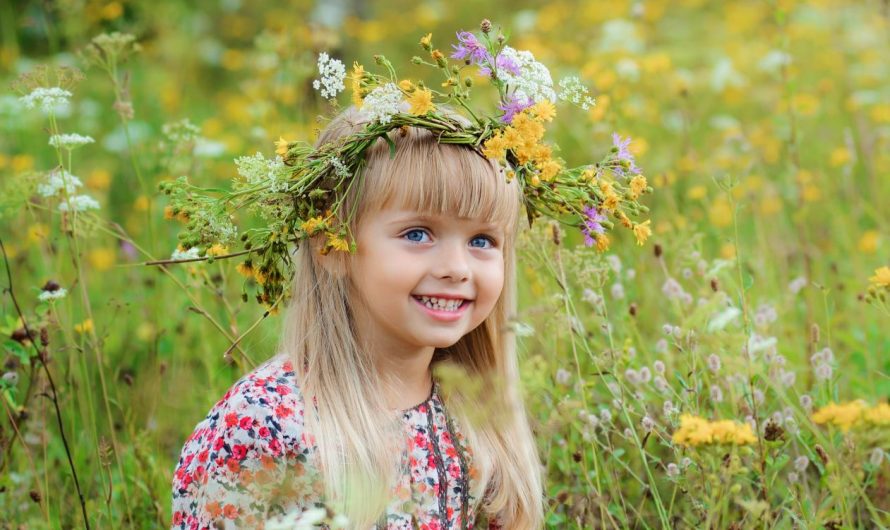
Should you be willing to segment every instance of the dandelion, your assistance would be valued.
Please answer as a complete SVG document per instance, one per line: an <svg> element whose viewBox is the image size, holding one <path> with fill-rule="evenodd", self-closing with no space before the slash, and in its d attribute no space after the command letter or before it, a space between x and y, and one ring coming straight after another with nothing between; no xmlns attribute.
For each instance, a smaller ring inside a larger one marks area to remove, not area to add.
<svg viewBox="0 0 890 530"><path fill-rule="evenodd" d="M99 203L92 197L88 195L79 195L68 198L68 201L61 201L57 209L62 212L73 211L80 212L90 210L98 210L100 207Z"/></svg>
<svg viewBox="0 0 890 530"><path fill-rule="evenodd" d="M375 88L365 97L362 108L371 122L378 121L382 124L386 124L390 122L392 117L399 112L399 106L402 101L402 92L394 83L388 83Z"/></svg>
<svg viewBox="0 0 890 530"><path fill-rule="evenodd" d="M633 232L636 239L638 245L642 246L651 234L652 233L650 225L651 223L651 218L642 223L638 223L633 225Z"/></svg>
<svg viewBox="0 0 890 530"><path fill-rule="evenodd" d="M346 76L346 72L344 64L339 60L330 58L327 53L322 52L319 56L317 65L321 78L313 81L313 88L320 91L323 98L330 99L335 98L338 93L345 89L344 80Z"/></svg>
<svg viewBox="0 0 890 530"><path fill-rule="evenodd" d="M276 148L276 155L283 157L287 156L289 145L289 141L280 136L278 140L274 144Z"/></svg>
<svg viewBox="0 0 890 530"><path fill-rule="evenodd" d="M559 81L560 92L557 97L561 100L569 102L582 108L582 110L586 110L595 105L595 99L589 96L589 90L581 81L577 76L568 76Z"/></svg>
<svg viewBox="0 0 890 530"><path fill-rule="evenodd" d="M410 105L409 113L416 115L425 115L436 107L432 104L432 92L429 90L424 88L420 89L414 90L407 99Z"/></svg>
<svg viewBox="0 0 890 530"><path fill-rule="evenodd" d="M49 140L49 145L53 147L72 150L78 147L92 143L95 141L92 137L79 135L80 134L61 134L51 136Z"/></svg>
<svg viewBox="0 0 890 530"><path fill-rule="evenodd" d="M721 361L719 357L715 354L710 354L707 359L707 364L710 371L715 374L720 371L721 365Z"/></svg>
<svg viewBox="0 0 890 530"><path fill-rule="evenodd" d="M42 110L47 113L51 113L60 108L67 105L73 94L70 92L59 87L37 87L28 94L19 98L26 108L32 109L39 105Z"/></svg>

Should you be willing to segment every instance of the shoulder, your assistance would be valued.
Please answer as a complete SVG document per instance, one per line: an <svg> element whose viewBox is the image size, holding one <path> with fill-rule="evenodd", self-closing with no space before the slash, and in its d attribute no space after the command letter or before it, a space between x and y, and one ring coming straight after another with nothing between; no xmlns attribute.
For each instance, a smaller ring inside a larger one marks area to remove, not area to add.
<svg viewBox="0 0 890 530"><path fill-rule="evenodd" d="M189 527L194 523L203 524L217 519L254 523L267 515L273 503L262 500L282 495L281 484L298 469L296 476L306 476L302 466L307 463L312 444L303 427L303 400L292 365L285 357L277 356L265 362L237 381L211 409L184 444L173 478L173 527ZM258 491L257 485L270 485L269 490Z"/></svg>

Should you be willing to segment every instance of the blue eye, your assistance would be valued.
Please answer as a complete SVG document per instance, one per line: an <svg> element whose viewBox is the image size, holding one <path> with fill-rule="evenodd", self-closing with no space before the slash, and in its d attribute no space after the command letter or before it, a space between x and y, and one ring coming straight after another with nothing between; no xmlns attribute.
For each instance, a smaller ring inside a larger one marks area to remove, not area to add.
<svg viewBox="0 0 890 530"><path fill-rule="evenodd" d="M423 235L419 239L417 238L411 237L411 234L428 234L427 229L417 228L408 230L401 236L414 243L423 243ZM485 235L478 235L473 237L471 241L486 240L490 243L490 247L470 245L474 248L488 249L497 247L497 241L493 237Z"/></svg>
<svg viewBox="0 0 890 530"><path fill-rule="evenodd" d="M406 238L409 234L416 233L426 233L426 230L422 229L411 229L402 236ZM416 242L422 242L419 240L408 237L409 241Z"/></svg>
<svg viewBox="0 0 890 530"><path fill-rule="evenodd" d="M491 245L492 246L488 248L493 248L497 245L494 239L488 236L477 236L473 238L473 241L480 240L487 240ZM476 247L479 248L486 248L484 247Z"/></svg>

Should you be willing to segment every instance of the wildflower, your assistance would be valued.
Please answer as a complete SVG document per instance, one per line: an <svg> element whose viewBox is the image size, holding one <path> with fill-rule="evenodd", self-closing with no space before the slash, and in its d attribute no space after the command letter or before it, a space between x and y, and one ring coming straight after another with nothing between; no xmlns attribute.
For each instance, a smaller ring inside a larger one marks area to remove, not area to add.
<svg viewBox="0 0 890 530"><path fill-rule="evenodd" d="M91 137L77 134L63 134L59 135L54 135L50 137L48 145L59 148L64 148L70 150L87 144L94 143L95 140Z"/></svg>
<svg viewBox="0 0 890 530"><path fill-rule="evenodd" d="M644 365L639 371L639 375L641 383L647 383L651 380L652 376L650 369Z"/></svg>
<svg viewBox="0 0 890 530"><path fill-rule="evenodd" d="M656 426L656 422L649 416L647 415L642 418L641 422L641 426L645 432L650 432L654 430Z"/></svg>
<svg viewBox="0 0 890 530"><path fill-rule="evenodd" d="M801 408L808 412L812 410L813 402L812 397L807 394L800 395L799 402Z"/></svg>
<svg viewBox="0 0 890 530"><path fill-rule="evenodd" d="M48 174L45 182L38 184L37 191L42 197L53 197L59 195L59 192L64 189L67 195L72 195L82 184L80 179L64 170L57 169Z"/></svg>
<svg viewBox="0 0 890 530"><path fill-rule="evenodd" d="M833 374L832 366L826 363L819 363L815 368L814 372L817 379L821 381L825 381L830 380Z"/></svg>
<svg viewBox="0 0 890 530"><path fill-rule="evenodd" d="M435 108L432 102L432 92L427 89L416 89L407 99L410 105L410 113L416 115L424 115Z"/></svg>
<svg viewBox="0 0 890 530"><path fill-rule="evenodd" d="M88 319L80 323L74 325L73 328L75 332L80 334L87 333L93 330L94 328L92 319Z"/></svg>
<svg viewBox="0 0 890 530"><path fill-rule="evenodd" d="M716 374L720 370L721 366L721 361L718 355L712 353L707 359L707 363L708 367L711 372Z"/></svg>
<svg viewBox="0 0 890 530"><path fill-rule="evenodd" d="M278 140L275 143L276 151L275 151L278 156L284 157L287 155L289 142L280 136Z"/></svg>
<svg viewBox="0 0 890 530"><path fill-rule="evenodd" d="M620 176L625 176L628 174L638 175L642 171L636 166L634 157L628 148L631 141L629 137L625 140L622 140L618 133L613 133L612 137L613 141L613 171Z"/></svg>
<svg viewBox="0 0 890 530"><path fill-rule="evenodd" d="M603 423L607 423L611 422L612 418L612 416L611 412L607 409L603 408L600 412L600 419Z"/></svg>
<svg viewBox="0 0 890 530"><path fill-rule="evenodd" d="M50 301L54 301L63 298L67 295L67 290L52 282L48 282L47 284L38 296L38 298L41 302Z"/></svg>
<svg viewBox="0 0 890 530"><path fill-rule="evenodd" d="M765 397L763 392L758 388L754 388L752 393L752 397L755 403L758 404L762 404L764 401Z"/></svg>
<svg viewBox="0 0 890 530"><path fill-rule="evenodd" d="M570 380L571 374L566 370L561 368L557 370L556 379L557 383L563 385L567 385Z"/></svg>
<svg viewBox="0 0 890 530"><path fill-rule="evenodd" d="M419 42L420 44L425 50L430 51L432 47L431 41L432 37L432 33L428 33L428 34L421 38Z"/></svg>
<svg viewBox="0 0 890 530"><path fill-rule="evenodd" d="M728 444L741 445L754 443L758 440L754 435L750 425L740 423L730 420L723 420L712 422L700 417L685 414L680 417L681 426L672 436L673 442L680 445L695 446L709 444Z"/></svg>
<svg viewBox="0 0 890 530"><path fill-rule="evenodd" d="M317 66L322 79L313 80L313 88L320 91L322 96L327 99L331 99L335 98L337 94L345 88L344 81L346 73L344 64L339 60L330 58L327 53L323 52L319 55Z"/></svg>
<svg viewBox="0 0 890 530"><path fill-rule="evenodd" d="M890 424L890 406L886 403L881 403L865 411L864 417L865 421L871 424L881 426Z"/></svg>
<svg viewBox="0 0 890 530"><path fill-rule="evenodd" d="M183 250L178 247L174 251L171 256L171 260L179 261L182 260L189 260L199 258L199 249L196 247L192 247L187 250Z"/></svg>
<svg viewBox="0 0 890 530"><path fill-rule="evenodd" d="M669 416L678 411L671 400L665 400L663 404L663 413L665 416Z"/></svg>
<svg viewBox="0 0 890 530"><path fill-rule="evenodd" d="M836 404L832 402L813 413L812 418L813 422L817 424L825 424L829 423L838 427L844 432L848 431L861 421L865 407L865 402L860 400L850 402L841 404Z"/></svg>
<svg viewBox="0 0 890 530"><path fill-rule="evenodd" d="M612 270L617 273L620 273L622 269L622 264L620 258L614 254L610 254L605 258L609 265Z"/></svg>
<svg viewBox="0 0 890 530"><path fill-rule="evenodd" d="M354 62L351 78L352 100L356 108L361 109L365 94L362 88L362 84L365 74L363 66L357 62Z"/></svg>
<svg viewBox="0 0 890 530"><path fill-rule="evenodd" d="M809 465L810 461L809 461L808 457L802 455L796 458L793 463L793 467L799 472L803 474Z"/></svg>
<svg viewBox="0 0 890 530"><path fill-rule="evenodd" d="M650 227L651 219L641 223L635 224L633 227L633 231L638 245L642 246L647 239L652 233Z"/></svg>
<svg viewBox="0 0 890 530"><path fill-rule="evenodd" d="M24 104L27 109L34 109L38 104L44 112L50 113L61 107L66 106L73 94L70 92L59 87L37 87L27 95L20 97L20 101Z"/></svg>
<svg viewBox="0 0 890 530"><path fill-rule="evenodd" d="M248 259L243 262L238 264L236 267L236 271L243 276L249 278L253 277L254 272L251 259Z"/></svg>
<svg viewBox="0 0 890 530"><path fill-rule="evenodd" d="M787 476L788 482L792 484L795 484L799 482L799 477L798 473L794 472L789 472Z"/></svg>
<svg viewBox="0 0 890 530"><path fill-rule="evenodd" d="M62 212L66 212L70 210L75 211L98 210L100 207L99 203L89 195L78 195L69 198L67 201L61 201L57 209Z"/></svg>
<svg viewBox="0 0 890 530"><path fill-rule="evenodd" d="M795 295L807 285L808 281L805 277L798 277L793 280L789 283L788 288L791 293Z"/></svg>
<svg viewBox="0 0 890 530"><path fill-rule="evenodd" d="M553 89L553 82L547 67L535 60L533 54L526 50L518 51L506 45L498 55L497 66L500 79L513 89L513 93L520 98L533 100L535 102L546 100L552 102L556 100L556 94Z"/></svg>
<svg viewBox="0 0 890 530"><path fill-rule="evenodd" d="M522 98L518 96L512 95L508 97L506 102L501 103L498 107L501 110L505 112L501 119L504 123L511 124L513 121L516 115L531 107L535 102L529 98Z"/></svg>
<svg viewBox="0 0 890 530"><path fill-rule="evenodd" d="M483 65L491 62L491 56L483 44L479 42L475 35L471 32L463 31L457 33L458 45L451 45L455 49L450 58L469 61L469 64Z"/></svg>
<svg viewBox="0 0 890 530"><path fill-rule="evenodd" d="M378 121L382 124L389 123L393 115L399 113L399 105L402 101L402 92L395 84L391 83L386 84L375 88L365 97L363 104L363 111L367 114L370 121Z"/></svg>
<svg viewBox="0 0 890 530"><path fill-rule="evenodd" d="M723 396L722 391L720 387L716 385L712 385L710 389L710 397L713 402L718 403L723 402Z"/></svg>
<svg viewBox="0 0 890 530"><path fill-rule="evenodd" d="M780 383L785 387L789 387L793 386L795 382L796 376L795 372L782 370L780 373L779 378Z"/></svg>
<svg viewBox="0 0 890 530"><path fill-rule="evenodd" d="M667 466L667 473L668 477L675 478L679 476L680 472L680 470L676 463L669 463Z"/></svg>
<svg viewBox="0 0 890 530"><path fill-rule="evenodd" d="M637 175L630 181L630 198L634 200L642 193L646 190L648 185L646 178L642 175Z"/></svg>
<svg viewBox="0 0 890 530"><path fill-rule="evenodd" d="M640 378L638 372L632 369L627 369L624 374L629 383L636 385L640 383Z"/></svg>
<svg viewBox="0 0 890 530"><path fill-rule="evenodd" d="M592 414L586 414L586 419L589 425L593 428L595 428L599 425L600 421L598 417L596 415Z"/></svg>
<svg viewBox="0 0 890 530"><path fill-rule="evenodd" d="M681 298L685 292L681 285L676 280L672 278L668 278L662 286L662 291L668 298L672 299L677 298Z"/></svg>
<svg viewBox="0 0 890 530"><path fill-rule="evenodd" d="M594 243L594 234L601 234L605 232L605 228L599 224L607 218L598 212L596 208L592 206L588 206L583 209L584 225L580 228L585 237L585 246L592 246Z"/></svg>
<svg viewBox="0 0 890 530"><path fill-rule="evenodd" d="M657 391L664 393L669 390L669 386L667 382L663 376L659 375L654 378L653 383Z"/></svg>
<svg viewBox="0 0 890 530"><path fill-rule="evenodd" d="M625 296L623 285L619 283L615 283L617 284L613 284L610 290L611 294L614 299L623 299Z"/></svg>
<svg viewBox="0 0 890 530"><path fill-rule="evenodd" d="M655 351L658 353L663 353L667 352L668 348L668 344L667 340L662 338L657 341L655 347Z"/></svg>
<svg viewBox="0 0 890 530"><path fill-rule="evenodd" d="M579 106L584 110L588 110L591 106L595 105L595 100L587 94L590 92L577 76L568 76L559 81L560 92L558 98L561 100L569 102Z"/></svg>
<svg viewBox="0 0 890 530"><path fill-rule="evenodd" d="M693 464L693 461L688 457L684 457L681 461L681 466L684 470L685 469L689 467Z"/></svg>
<svg viewBox="0 0 890 530"><path fill-rule="evenodd" d="M869 278L869 280L874 287L890 288L890 267L884 266L875 270L875 275Z"/></svg>

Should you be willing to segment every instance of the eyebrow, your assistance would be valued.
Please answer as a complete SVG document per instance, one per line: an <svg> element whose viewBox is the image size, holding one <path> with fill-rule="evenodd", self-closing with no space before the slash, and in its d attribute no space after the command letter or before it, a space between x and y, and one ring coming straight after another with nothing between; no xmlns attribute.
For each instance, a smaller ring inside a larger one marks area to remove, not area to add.
<svg viewBox="0 0 890 530"><path fill-rule="evenodd" d="M388 223L390 225L402 224L411 221L420 221L434 223L443 221L440 217L431 216L422 214L411 214L402 216ZM503 229L498 225L494 223L478 222L477 224L487 230L503 232ZM466 220L472 220L465 218L460 218Z"/></svg>

